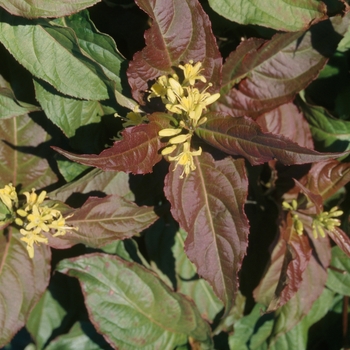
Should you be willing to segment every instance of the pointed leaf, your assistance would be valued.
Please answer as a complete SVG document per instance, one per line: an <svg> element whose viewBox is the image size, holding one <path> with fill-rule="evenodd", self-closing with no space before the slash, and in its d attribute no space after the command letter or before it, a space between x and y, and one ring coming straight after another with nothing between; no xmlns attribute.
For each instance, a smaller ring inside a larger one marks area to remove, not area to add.
<svg viewBox="0 0 350 350"><path fill-rule="evenodd" d="M8 88L4 88L0 87L0 118L3 119L19 116L33 111L37 111L41 110L39 107L21 102L16 99L12 91Z"/></svg>
<svg viewBox="0 0 350 350"><path fill-rule="evenodd" d="M329 161L324 161L313 164L308 174L307 179L307 184L306 186L311 192L319 194L323 199L325 201L334 194L341 188L347 184L350 180L350 163L341 163L336 160L327 160Z"/></svg>
<svg viewBox="0 0 350 350"><path fill-rule="evenodd" d="M13 0L9 1L5 0L0 0L0 6L4 8L13 15L31 18L44 17L59 17L69 15L76 12L93 5L99 2L101 0L64 0L58 1L36 0L32 0L23 2L22 0Z"/></svg>
<svg viewBox="0 0 350 350"><path fill-rule="evenodd" d="M327 9L326 5L322 2L314 0L296 0L292 2L282 2L277 4L272 0L264 1L264 3L257 1L251 1L247 2L241 1L219 0L209 0L210 7L222 16L234 22L242 24L254 24L269 27L283 31L295 31L307 29L311 23L326 19Z"/></svg>
<svg viewBox="0 0 350 350"><path fill-rule="evenodd" d="M258 117L256 121L260 126L263 132L275 134L284 136L303 147L313 149L313 141L309 126L306 120L293 103L288 103L277 107L277 108Z"/></svg>
<svg viewBox="0 0 350 350"><path fill-rule="evenodd" d="M185 251L191 261L196 265L198 274L209 282L217 296L223 301L227 312L229 311L238 288L238 275L248 243L249 224L243 209L247 194L247 179L243 160L234 160L230 157L215 162L209 153L204 153L199 157L194 158L197 169L184 179L179 178L182 170L178 168L167 175L165 183L165 194L171 204L171 211L173 216L188 233L185 243Z"/></svg>
<svg viewBox="0 0 350 350"><path fill-rule="evenodd" d="M325 153L320 153L307 148L302 147L283 136L262 132L258 124L249 118L244 117L240 118L238 117L224 116L221 114L212 112L206 115L208 119L206 123L198 127L195 132L198 136L211 145L228 154L245 156L252 165L261 164L270 160L275 159L286 165L307 163L339 157L342 153L337 154Z"/></svg>
<svg viewBox="0 0 350 350"><path fill-rule="evenodd" d="M214 84L214 89L220 82L222 60L218 50L215 38L212 32L210 21L197 0L157 0L153 1L147 0L137 0L136 2L139 7L149 15L152 20L152 27L145 34L146 47L141 51L136 53L130 63L127 74L134 98L141 104L143 104L143 92L149 88L148 82L164 74L174 73L172 68L181 63L186 63L192 60L195 62L202 61L204 70L202 73L208 80Z"/></svg>
<svg viewBox="0 0 350 350"><path fill-rule="evenodd" d="M313 304L323 292L327 278L327 269L329 265L331 256L330 251L329 240L326 238L316 239L310 237L313 243L314 251L306 268L302 276L302 281L298 290L298 291L291 300L275 312L277 319L274 329L273 339L287 332L302 320L309 312Z"/></svg>
<svg viewBox="0 0 350 350"><path fill-rule="evenodd" d="M29 258L25 243L19 239L23 236L15 229L10 226L6 232L1 232L0 237L0 323L1 327L0 338L0 347L6 345L11 339L25 324L31 310L38 301L45 290L48 284L50 276L50 250L48 246L44 245L35 246L35 254L33 259Z"/></svg>
<svg viewBox="0 0 350 350"><path fill-rule="evenodd" d="M313 26L309 32L278 33L271 40L264 42L260 39L253 38L242 42L238 48L227 59L223 67L223 83L221 91L221 97L214 108L233 116L248 116L255 118L264 113L292 100L296 94L307 86L310 82L314 80L325 64L329 56L334 52L341 37L335 30L335 24L329 21L325 21ZM346 30L342 27L338 29L342 34ZM343 24L349 23L347 17Z"/></svg>
<svg viewBox="0 0 350 350"><path fill-rule="evenodd" d="M344 295L350 296L350 261L349 256L338 246L332 247L332 256L331 267L328 271L327 287L337 293Z"/></svg>
<svg viewBox="0 0 350 350"><path fill-rule="evenodd" d="M100 65L107 77L116 83L116 87L118 91L122 92L121 79L121 63L125 60L117 50L115 42L109 35L101 33L98 31L93 23L90 19L88 10L86 10L77 14L64 18L57 19L56 23L73 29L78 40L79 46L83 53Z"/></svg>
<svg viewBox="0 0 350 350"><path fill-rule="evenodd" d="M99 169L94 169L77 180L63 186L54 191L49 193L50 198L66 202L69 197L75 193L79 193L80 195L87 194L98 196L97 190L101 196L114 194L129 200L131 201L135 200L129 186L129 175L123 172L104 172Z"/></svg>
<svg viewBox="0 0 350 350"><path fill-rule="evenodd" d="M75 134L77 129L82 126L95 123L96 124L100 122L104 112L100 102L91 100L90 101L77 99L71 98L73 97L63 95L54 90L50 85L45 82L34 79L34 84L37 100L40 104L46 115L50 120L60 128L67 137L73 137ZM98 131L95 127L95 132L98 133Z"/></svg>
<svg viewBox="0 0 350 350"><path fill-rule="evenodd" d="M198 277L196 268L187 257L184 248L184 243L187 233L181 229L178 229L178 224L173 220L164 220L160 219L145 232L145 240L147 251L147 255L151 263L152 268L158 275L161 274L162 280L175 290L190 297L195 303L203 318L212 322L221 310L223 306L221 302L216 296L207 281Z"/></svg>
<svg viewBox="0 0 350 350"><path fill-rule="evenodd" d="M151 225L158 217L154 211L154 207L140 207L133 203L128 201L117 195L110 195L103 198L91 197L87 200L81 208L74 211L74 215L66 220L67 224L77 228L77 232L73 230L63 236L55 238L49 237L49 245L59 249L70 247L75 244L82 243L92 247L98 248L117 240L129 238L139 233Z"/></svg>
<svg viewBox="0 0 350 350"><path fill-rule="evenodd" d="M45 350L66 350L70 349L79 350L110 350L112 349L100 334L98 334L91 323L85 321L81 321L75 323L68 333L61 335L48 344Z"/></svg>
<svg viewBox="0 0 350 350"><path fill-rule="evenodd" d="M308 265L312 252L307 235L298 236L293 226L293 222L289 213L286 224L281 229L281 236L272 253L271 258L271 264L267 272L259 285L254 291L254 297L257 302L268 305L266 312L270 312L276 310L290 300L298 290L302 281L302 275Z"/></svg>
<svg viewBox="0 0 350 350"><path fill-rule="evenodd" d="M80 50L74 31L70 29L52 25L49 21L44 20L32 21L10 15L0 8L0 40L10 53L28 70L36 77L41 79L49 83L62 93L75 97L84 99L101 100L108 98L107 85L102 79L104 75L101 68L92 61L87 58Z"/></svg>
<svg viewBox="0 0 350 350"><path fill-rule="evenodd" d="M305 117L309 124L311 132L316 144L324 151L344 151L350 149L350 122L345 120L335 119L325 108L308 104L299 99L299 104L301 107Z"/></svg>
<svg viewBox="0 0 350 350"><path fill-rule="evenodd" d="M175 267L177 275L177 291L189 296L196 304L201 314L204 318L213 322L218 313L222 310L223 306L219 299L216 296L207 281L201 278L196 278L197 274L197 269L188 258L185 253L184 247L187 234L183 230L179 230L176 234L175 239L175 244L172 249L175 259L176 257Z"/></svg>
<svg viewBox="0 0 350 350"><path fill-rule="evenodd" d="M328 230L324 230L329 236L339 247L349 258L350 256L350 239L348 235L338 227L335 227L333 231Z"/></svg>
<svg viewBox="0 0 350 350"><path fill-rule="evenodd" d="M169 123L168 115L163 113L155 113L149 117L150 124L143 124L125 129L122 133L123 139L115 142L111 148L105 150L98 155L77 155L54 147L55 150L69 159L85 165L97 167L105 171L122 171L135 174L142 174L151 172L154 165L162 159L159 149L167 144L160 141L158 134L160 130L167 127Z"/></svg>
<svg viewBox="0 0 350 350"><path fill-rule="evenodd" d="M26 115L0 121L0 139L3 140L0 144L0 187L2 187L11 181L14 185L21 185L21 190L30 190L34 187L38 189L45 187L57 181L57 177L50 167L48 160L53 156L48 144L45 146L49 139L48 133Z"/></svg>
<svg viewBox="0 0 350 350"><path fill-rule="evenodd" d="M200 316L194 304L179 294L172 291L152 273L136 263L127 262L115 256L104 254L91 254L85 256L62 261L58 267L58 271L78 278L82 288L90 317L96 328L113 347L125 349L158 349L173 348L177 345L181 345L187 342L187 337L190 336L211 346L210 327ZM120 324L122 314L124 321Z"/></svg>
<svg viewBox="0 0 350 350"><path fill-rule="evenodd" d="M306 196L315 207L317 215L318 214L320 214L323 210L323 203L322 196L316 193L314 193L304 186L298 181L295 179L293 179L295 183L297 188L299 188L302 193Z"/></svg>

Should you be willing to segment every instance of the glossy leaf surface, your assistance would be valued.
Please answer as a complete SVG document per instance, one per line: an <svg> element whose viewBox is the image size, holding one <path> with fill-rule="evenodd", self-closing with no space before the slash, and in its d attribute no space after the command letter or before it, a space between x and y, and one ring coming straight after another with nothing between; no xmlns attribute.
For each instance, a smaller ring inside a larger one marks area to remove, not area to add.
<svg viewBox="0 0 350 350"><path fill-rule="evenodd" d="M272 0L264 1L264 3L257 0L248 2L242 1L218 0L209 0L210 6L218 13L222 16L232 21L242 24L249 24L260 25L269 27L284 31L295 31L307 29L312 22L316 22L326 17L327 6L323 2L312 0L298 0L291 2L281 2L277 4Z"/></svg>
<svg viewBox="0 0 350 350"><path fill-rule="evenodd" d="M57 269L61 272L78 278L84 294L86 304L93 322L98 331L102 332L105 338L112 346L127 349L138 349L141 345L144 349L169 348L186 343L187 336L191 336L196 339L210 345L209 327L199 314L193 303L173 292L153 274L138 264L127 262L117 257L104 254L92 254L80 257L62 261ZM120 323L120 315L123 315L123 322ZM103 268L104 274L100 273ZM177 322L172 321L176 318Z"/></svg>
<svg viewBox="0 0 350 350"><path fill-rule="evenodd" d="M278 107L277 108L258 117L256 121L260 126L263 132L275 134L284 136L301 146L312 149L314 148L312 137L309 126L302 113L300 113L295 105L291 103L287 103Z"/></svg>
<svg viewBox="0 0 350 350"><path fill-rule="evenodd" d="M52 154L48 145L49 137L45 130L26 115L18 117L0 121L0 138L4 141L0 143L0 155L1 159L0 166L0 176L1 188L10 182L16 186L21 184L21 190L30 190L34 187L38 189L45 187L57 181L57 177L50 167L48 161ZM39 156L39 150L41 151Z"/></svg>
<svg viewBox="0 0 350 350"><path fill-rule="evenodd" d="M49 247L45 245L35 246L35 254L33 259L29 258L25 243L20 240L22 236L18 231L13 228L9 228L5 235L3 231L0 235L0 322L1 326L0 339L0 346L6 345L11 339L25 324L31 310L39 300L41 296L44 292L48 284L50 276L50 261L51 255Z"/></svg>
<svg viewBox="0 0 350 350"><path fill-rule="evenodd" d="M47 82L63 93L74 97L91 100L108 99L107 86L103 79L103 74L101 74L101 68L82 54L76 37L72 29L55 26L45 20L31 21L9 15L4 10L0 10L0 41L19 62L36 77L41 79Z"/></svg>
<svg viewBox="0 0 350 350"><path fill-rule="evenodd" d="M286 165L307 163L339 157L341 154L320 153L307 148L302 147L283 136L262 132L258 124L249 118L236 118L213 112L207 115L208 119L206 123L196 129L196 134L206 142L224 152L233 155L240 155L246 158L253 165L261 164L270 160L275 159Z"/></svg>
<svg viewBox="0 0 350 350"><path fill-rule="evenodd" d="M129 83L132 89L133 97L141 104L143 104L143 92L149 88L148 82L156 78L161 75L173 73L172 68L181 63L186 63L191 60L195 62L202 61L204 70L202 74L217 87L220 82L222 60L220 56L208 17L197 0L136 0L137 5L149 15L152 20L152 26L145 34L146 47L141 51L136 53L129 65L128 74Z"/></svg>
<svg viewBox="0 0 350 350"><path fill-rule="evenodd" d="M312 251L309 242L308 237L304 235L299 236L293 227L292 218L288 215L286 225L281 228L281 236L271 255L271 264L260 284L254 291L255 300L260 303L263 303L268 306L266 312L274 311L289 301L298 290L302 282L302 276L309 262Z"/></svg>
<svg viewBox="0 0 350 350"><path fill-rule="evenodd" d="M0 118L5 119L22 115L31 112L40 110L40 108L36 106L24 103L17 100L16 99L13 93L10 89L6 88L0 87Z"/></svg>
<svg viewBox="0 0 350 350"><path fill-rule="evenodd" d="M73 13L77 12L85 8L94 5L101 0L64 0L60 1L44 0L32 0L24 2L20 0L9 1L5 0L0 0L0 6L6 9L10 13L19 16L31 18L46 17L57 17L69 15Z"/></svg>
<svg viewBox="0 0 350 350"><path fill-rule="evenodd" d="M110 195L103 198L91 197L87 200L81 208L74 211L74 215L66 220L67 224L77 228L77 230L72 230L64 236L57 238L49 238L49 245L59 248L66 248L78 243L83 243L89 246L98 248L117 240L129 238L145 229L153 223L158 217L155 213L153 207L139 207L134 203L128 201L116 195Z"/></svg>
<svg viewBox="0 0 350 350"><path fill-rule="evenodd" d="M167 144L161 142L158 133L161 129L166 127L169 123L168 118L163 113L156 113L149 117L150 123L137 126L125 129L122 133L122 140L116 141L112 147L103 151L98 155L78 155L55 148L54 149L71 160L90 166L97 167L105 171L122 171L135 174L142 174L151 172L154 165L162 159L158 149Z"/></svg>
<svg viewBox="0 0 350 350"><path fill-rule="evenodd" d="M219 161L214 161L210 154L204 153L194 161L197 169L184 179L179 178L181 172L179 168L169 173L165 182L165 193L172 206L171 211L173 216L188 233L185 243L185 251L190 260L196 265L198 274L209 282L215 293L223 302L227 310L229 310L238 287L238 272L241 266L242 260L246 252L249 229L249 225L243 209L247 194L247 180L244 167L244 162L240 160L235 161L229 157Z"/></svg>
<svg viewBox="0 0 350 350"><path fill-rule="evenodd" d="M284 33L276 34L269 42L254 38L243 41L236 50L232 52L225 62L223 69L223 82L221 90L221 97L215 107L218 110L233 116L249 116L254 118L285 103L290 102L298 92L305 88L316 77L327 61L328 57L334 52L340 39L339 34L335 32L335 23L328 21L313 26L312 31ZM346 26L348 20L344 18L344 23L340 24L339 31L343 33L345 29L342 25Z"/></svg>

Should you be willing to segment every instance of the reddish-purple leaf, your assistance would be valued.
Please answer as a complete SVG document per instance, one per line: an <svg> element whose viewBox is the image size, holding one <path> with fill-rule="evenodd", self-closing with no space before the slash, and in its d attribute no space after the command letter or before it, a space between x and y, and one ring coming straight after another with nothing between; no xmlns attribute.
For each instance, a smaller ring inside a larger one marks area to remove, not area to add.
<svg viewBox="0 0 350 350"><path fill-rule="evenodd" d="M307 86L311 81L315 79L327 60L328 56L334 52L341 36L335 32L330 21L326 21L313 26L311 30L306 32L277 33L271 40L264 42L260 39L253 38L242 42L236 51L230 54L223 67L223 84L221 97L216 105L216 109L232 116L249 116L254 118L264 113L292 100L296 94Z"/></svg>
<svg viewBox="0 0 350 350"><path fill-rule="evenodd" d="M235 155L240 155L246 158L253 165L261 164L270 160L275 159L286 165L307 163L339 157L348 153L320 153L310 149L302 147L281 135L275 135L268 133L264 133L256 122L249 118L245 117L237 117L225 116L219 113L212 112L205 115L208 119L206 123L197 128L195 132L201 138L209 144L228 154Z"/></svg>
<svg viewBox="0 0 350 350"><path fill-rule="evenodd" d="M150 29L145 32L146 47L141 51L136 53L130 63L127 73L133 96L140 104L144 104L143 97L144 92L148 87L148 82L164 74L174 73L172 68L181 63L187 63L190 59L195 62L202 61L204 70L203 74L208 80L214 84L213 90L220 85L222 61L220 54L218 50L215 38L212 32L210 20L197 0L137 0L136 2L139 7L149 15L152 20L152 25Z"/></svg>
<svg viewBox="0 0 350 350"><path fill-rule="evenodd" d="M309 262L302 276L302 281L298 290L298 291L290 301L276 311L277 320L274 327L274 333L273 337L276 338L280 335L287 332L300 322L303 317L307 315L316 299L320 296L325 286L327 279L327 268L329 265L331 257L331 252L328 238L315 239L310 237L312 241L314 250Z"/></svg>
<svg viewBox="0 0 350 350"><path fill-rule="evenodd" d="M316 213L319 214L323 211L323 202L322 198L319 194L311 192L309 189L304 186L298 181L295 178L294 181L296 185L296 186L314 205L316 210Z"/></svg>
<svg viewBox="0 0 350 350"><path fill-rule="evenodd" d="M336 227L335 226L334 231L326 230L325 231L334 242L350 257L350 239L348 235L338 227Z"/></svg>
<svg viewBox="0 0 350 350"><path fill-rule="evenodd" d="M257 301L268 305L266 312L274 311L289 301L293 297L300 287L302 280L302 275L308 265L312 251L309 242L308 237L304 235L299 236L293 227L293 222L289 213L287 219L287 223L281 229L281 236L272 253L271 258L271 264L267 272L257 288L254 291L254 296Z"/></svg>
<svg viewBox="0 0 350 350"><path fill-rule="evenodd" d="M264 114L257 118L256 122L259 124L263 132L269 132L273 134L282 135L292 140L301 146L311 149L314 148L312 137L310 130L309 125L302 114L293 103L287 103L278 107L271 111Z"/></svg>
<svg viewBox="0 0 350 350"><path fill-rule="evenodd" d="M103 198L91 197L87 200L81 208L74 211L74 215L65 222L70 225L79 229L76 231L72 230L66 233L66 235L57 237L48 237L50 246L61 249L70 247L76 244L81 243L98 248L106 245L114 241L129 238L145 229L157 220L158 217L154 211L154 208L145 206L139 207L134 203L128 201L117 195L110 195Z"/></svg>
<svg viewBox="0 0 350 350"><path fill-rule="evenodd" d="M35 245L35 254L33 259L29 258L25 243L19 239L23 236L15 229L9 226L6 234L0 234L0 330L0 347L6 345L11 339L25 324L31 310L38 301L45 290L48 284L50 276L50 260L51 256L49 247L45 245Z"/></svg>
<svg viewBox="0 0 350 350"><path fill-rule="evenodd" d="M306 187L311 191L320 195L325 200L334 194L342 187L347 184L350 180L350 163L341 163L336 160L329 160L320 162L313 164L307 176L307 183Z"/></svg>
<svg viewBox="0 0 350 350"><path fill-rule="evenodd" d="M168 115L163 113L155 113L149 117L150 124L143 124L125 129L122 133L122 140L115 142L112 147L105 150L98 155L94 155L84 154L80 155L71 153L63 150L57 147L53 147L55 150L71 160L82 164L99 168L105 171L123 171L127 173L139 174L143 174L151 172L154 165L162 159L159 149L167 144L161 142L157 132L164 128L169 127L169 122Z"/></svg>
<svg viewBox="0 0 350 350"><path fill-rule="evenodd" d="M47 144L50 137L46 131L32 120L28 115L24 115L13 118L0 121L0 155L0 188L11 182L14 186L21 185L21 190L29 190L34 187L38 189L45 187L56 182L57 177L50 167L47 159L51 157L53 152Z"/></svg>
<svg viewBox="0 0 350 350"><path fill-rule="evenodd" d="M248 242L249 225L243 208L246 200L248 183L243 160L234 160L230 157L215 162L209 153L204 153L199 157L195 157L195 162L197 169L184 179L179 178L182 170L178 168L167 175L165 183L165 195L171 203L171 212L182 228L188 232L185 244L185 250L190 260L196 265L198 274L210 283L218 297L224 302L226 310L230 310L238 285L238 272L245 254Z"/></svg>

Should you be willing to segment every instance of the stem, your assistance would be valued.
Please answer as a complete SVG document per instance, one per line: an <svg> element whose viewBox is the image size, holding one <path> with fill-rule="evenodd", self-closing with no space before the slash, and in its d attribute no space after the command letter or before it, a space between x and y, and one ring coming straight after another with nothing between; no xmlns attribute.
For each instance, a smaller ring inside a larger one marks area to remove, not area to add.
<svg viewBox="0 0 350 350"><path fill-rule="evenodd" d="M343 346L344 350L350 349L349 348L349 343L347 338L348 320L348 312L349 298L348 296L344 296L343 299L343 306L342 315L343 327L342 331L343 335Z"/></svg>

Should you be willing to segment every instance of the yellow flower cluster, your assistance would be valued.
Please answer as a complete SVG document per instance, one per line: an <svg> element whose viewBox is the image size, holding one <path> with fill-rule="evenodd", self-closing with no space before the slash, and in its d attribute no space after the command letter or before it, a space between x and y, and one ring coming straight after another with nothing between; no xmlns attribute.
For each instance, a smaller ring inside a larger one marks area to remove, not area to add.
<svg viewBox="0 0 350 350"><path fill-rule="evenodd" d="M221 95L218 93L212 95L206 91L212 84L209 83L207 87L202 91L194 87L197 80L206 83L206 78L200 74L202 70L202 63L198 62L195 64L191 61L183 65L178 66L183 72L183 78L181 83L178 74L160 76L152 87L148 99L156 97L160 97L166 108L170 112L174 114L175 118L179 123L177 128L168 128L164 129L159 132L159 137L170 137L168 146L162 150L162 155L168 156L169 161L176 161L175 171L178 165L183 166L183 171L180 177L182 179L185 173L186 177L192 171L196 169L193 159L194 156L199 156L202 152L201 148L195 151L191 151L191 139L196 128L205 122L206 118L202 116L208 105L213 104ZM178 156L170 156L177 148ZM182 146L182 151L179 150Z"/></svg>
<svg viewBox="0 0 350 350"><path fill-rule="evenodd" d="M321 237L325 237L325 234L324 229L328 230L332 232L335 228L336 226L340 226L341 223L339 219L336 219L336 217L342 216L343 212L342 210L338 210L338 207L333 207L329 212L325 211L326 212L322 212L314 217L312 225L313 235L316 239L320 233Z"/></svg>
<svg viewBox="0 0 350 350"><path fill-rule="evenodd" d="M38 196L33 188L31 192L24 192L24 196L26 197L26 203L23 203L21 207L18 208L18 200L16 190L11 183L0 190L0 199L9 209L13 213L14 222L20 227L20 233L24 236L20 239L26 243L27 243L27 250L30 258L34 258L34 243L48 243L48 239L42 234L45 232L55 231L54 236L64 235L67 230L74 230L77 228L66 226L65 219L60 211L54 207L50 207L44 203L46 196L46 191L42 191Z"/></svg>
<svg viewBox="0 0 350 350"><path fill-rule="evenodd" d="M338 207L333 207L329 212L325 211L313 216L312 227L312 231L314 238L318 238L318 235L325 238L325 233L324 229L333 232L336 226L340 226L341 222L336 218L343 214L343 210L338 210ZM302 221L299 219L298 215L295 211L297 210L297 202L294 198L291 203L285 202L285 200L282 204L283 208L290 211L292 216L293 222L293 227L298 234L298 235L302 235L304 229Z"/></svg>

